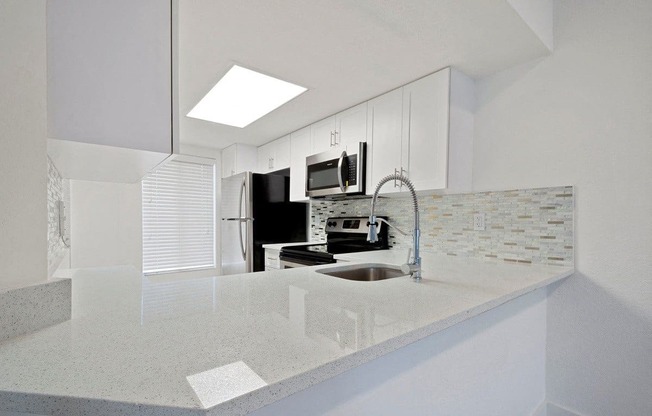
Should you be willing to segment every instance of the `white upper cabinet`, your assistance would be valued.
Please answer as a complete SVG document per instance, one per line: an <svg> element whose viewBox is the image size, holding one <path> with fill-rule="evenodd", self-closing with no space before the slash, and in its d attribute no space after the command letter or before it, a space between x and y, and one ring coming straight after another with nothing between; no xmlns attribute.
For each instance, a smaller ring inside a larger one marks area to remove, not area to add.
<svg viewBox="0 0 652 416"><path fill-rule="evenodd" d="M372 138L367 145L367 194L373 194L375 187L383 177L396 172L402 164L402 141L403 101L402 89L398 88L369 101L368 107ZM385 185L381 189L381 193L388 193L400 191L399 185L392 182Z"/></svg>
<svg viewBox="0 0 652 416"><path fill-rule="evenodd" d="M291 161L291 144L290 135L287 135L275 141L275 146L273 170L277 170L286 169L290 167Z"/></svg>
<svg viewBox="0 0 652 416"><path fill-rule="evenodd" d="M369 101L369 112L372 125L368 174L367 193L372 194L381 178L400 171L408 177L419 191L432 190L469 191L471 186L471 175L474 101L474 81L458 71L447 68ZM390 182L381 188L381 193L391 193L406 190L404 186Z"/></svg>
<svg viewBox="0 0 652 416"><path fill-rule="evenodd" d="M367 103L365 102L341 112L335 115L319 121L311 125L311 154L327 151L336 148L346 149L346 145L357 142L365 142L367 138Z"/></svg>
<svg viewBox="0 0 652 416"><path fill-rule="evenodd" d="M261 173L267 173L273 170L274 147L272 142L263 145L258 147L257 152L257 165L256 172Z"/></svg>
<svg viewBox="0 0 652 416"><path fill-rule="evenodd" d="M291 149L290 153L291 157L290 170L290 201L306 201L309 199L305 194L306 172L306 158L310 153L310 128L309 126L290 134Z"/></svg>
<svg viewBox="0 0 652 416"><path fill-rule="evenodd" d="M342 147L359 142L367 142L367 125L368 121L367 116L367 101L341 112L336 115L336 122L335 141L337 146Z"/></svg>
<svg viewBox="0 0 652 416"><path fill-rule="evenodd" d="M253 171L256 169L257 155L257 148L254 146L238 143L237 143L222 149L222 178L248 171Z"/></svg>
<svg viewBox="0 0 652 416"><path fill-rule="evenodd" d="M279 142L287 143L287 136L258 148L259 171L266 172L282 169L287 166L277 161L279 154L291 155L291 199L295 201L305 200L305 159L307 155L338 148L344 150L358 142L367 142L366 193L370 195L383 177L396 173L401 173L409 178L417 191L444 190L454 192L471 191L472 154L475 95L473 80L455 69L446 68L437 72L320 121L290 135L290 151L279 153ZM406 187L400 183L392 181L384 185L380 192L385 194L405 191Z"/></svg>
<svg viewBox="0 0 652 416"><path fill-rule="evenodd" d="M258 147L257 161L257 172L262 173L267 173L279 170L290 168L290 134L283 137L266 144Z"/></svg>
<svg viewBox="0 0 652 416"><path fill-rule="evenodd" d="M406 138L402 153L402 161L401 166L417 190L442 189L447 188L448 156L448 115L450 83L450 71L448 68L407 85L403 89L403 132L402 137Z"/></svg>
<svg viewBox="0 0 652 416"><path fill-rule="evenodd" d="M335 135L336 127L335 116L331 116L310 125L311 135L311 154L320 153L329 150L335 146Z"/></svg>
<svg viewBox="0 0 652 416"><path fill-rule="evenodd" d="M81 174L77 158L102 156L102 151L88 145L127 149L126 151L107 151L106 157L135 156L140 162L160 160L173 152L175 107L173 103L173 23L176 14L171 1L151 0L49 0L47 10L48 93L48 139L70 143L54 143L52 147L55 157L68 163L56 165L65 173ZM150 152L144 158L128 150ZM85 177L80 179L103 179Z"/></svg>

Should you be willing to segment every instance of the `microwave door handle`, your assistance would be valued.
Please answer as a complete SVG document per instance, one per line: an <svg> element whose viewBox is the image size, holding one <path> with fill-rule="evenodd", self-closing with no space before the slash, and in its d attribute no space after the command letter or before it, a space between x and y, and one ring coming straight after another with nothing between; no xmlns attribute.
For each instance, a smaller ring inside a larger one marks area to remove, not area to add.
<svg viewBox="0 0 652 416"><path fill-rule="evenodd" d="M348 164L347 155L346 151L343 151L338 161L338 182L341 192L345 192L348 185L348 179L346 184L344 181L343 176L343 171L346 171L347 177L348 178Z"/></svg>

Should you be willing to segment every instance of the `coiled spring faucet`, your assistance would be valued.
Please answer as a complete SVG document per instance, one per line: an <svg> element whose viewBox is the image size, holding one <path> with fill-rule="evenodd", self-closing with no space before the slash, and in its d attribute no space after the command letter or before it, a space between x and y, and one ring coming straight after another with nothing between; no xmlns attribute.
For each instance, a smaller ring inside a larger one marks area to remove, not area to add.
<svg viewBox="0 0 652 416"><path fill-rule="evenodd" d="M382 221L390 225L387 221L375 217L375 206L378 195L381 188L384 184L390 181L399 181L407 186L411 194L414 211L413 249L414 256L411 262L409 253L407 264L402 267L403 272L410 274L416 280L421 280L421 259L419 253L420 230L419 225L419 214L417 196L413 185L409 179L398 173L394 173L381 179L378 184L373 195L371 206L371 211L369 219L369 229L367 241L372 242L377 242L377 231L378 221Z"/></svg>

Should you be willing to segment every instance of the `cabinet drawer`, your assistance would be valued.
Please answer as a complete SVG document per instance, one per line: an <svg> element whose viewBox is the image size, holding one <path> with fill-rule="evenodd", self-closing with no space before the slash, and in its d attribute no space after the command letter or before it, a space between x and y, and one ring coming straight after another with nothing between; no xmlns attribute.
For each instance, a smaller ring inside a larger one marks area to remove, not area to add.
<svg viewBox="0 0 652 416"><path fill-rule="evenodd" d="M267 268L280 269L279 250L274 250L266 249L265 252L265 267Z"/></svg>

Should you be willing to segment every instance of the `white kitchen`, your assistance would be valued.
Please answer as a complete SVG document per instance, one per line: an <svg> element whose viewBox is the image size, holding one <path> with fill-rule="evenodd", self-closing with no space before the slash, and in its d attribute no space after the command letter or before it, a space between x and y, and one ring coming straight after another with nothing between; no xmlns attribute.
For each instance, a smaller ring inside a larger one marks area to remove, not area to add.
<svg viewBox="0 0 652 416"><path fill-rule="evenodd" d="M652 142L652 27L651 1L568 0L254 2L193 0L0 0L0 333L0 415L389 415L402 414L579 416L652 414ZM229 79L253 75L229 101L219 102ZM274 103L264 82L286 87L285 97ZM247 92L266 93L245 101Z"/></svg>

